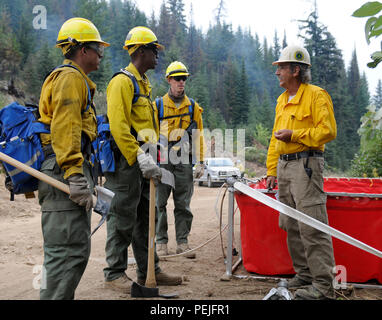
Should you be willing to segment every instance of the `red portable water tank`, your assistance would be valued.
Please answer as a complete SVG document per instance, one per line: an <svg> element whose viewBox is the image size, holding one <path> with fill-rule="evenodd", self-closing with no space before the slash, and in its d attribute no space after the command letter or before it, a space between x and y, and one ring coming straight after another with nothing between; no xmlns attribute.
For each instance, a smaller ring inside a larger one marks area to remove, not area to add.
<svg viewBox="0 0 382 320"><path fill-rule="evenodd" d="M327 201L327 208L329 225L370 246L382 251L382 179L334 178L324 178L324 189L328 196ZM235 197L241 213L241 237L243 265L247 271L265 275L283 275L294 274L292 263L286 244L286 232L278 227L278 212L241 193L235 193ZM382 284L382 259L333 237L333 247L336 265L345 267L347 274L347 282L365 282L375 279ZM266 190L264 180L259 183L250 186L256 189ZM274 198L274 194L263 191L267 195Z"/></svg>

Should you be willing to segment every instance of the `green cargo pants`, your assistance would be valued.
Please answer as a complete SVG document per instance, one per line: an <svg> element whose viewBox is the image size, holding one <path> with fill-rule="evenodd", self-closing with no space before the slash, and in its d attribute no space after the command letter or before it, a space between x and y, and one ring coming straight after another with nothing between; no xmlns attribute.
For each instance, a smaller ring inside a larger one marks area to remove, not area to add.
<svg viewBox="0 0 382 320"><path fill-rule="evenodd" d="M318 230L287 216L280 214L279 221L280 227L287 232L287 243L289 252L292 259L294 269L299 278L311 282L315 288L328 297L332 297L333 293L333 268L335 264L332 244L332 240L330 236ZM311 179L306 173L304 167L307 159L302 159L291 161L279 161L277 170L278 178L279 200L283 203L304 213L328 225L328 219L326 209L326 195L323 189L323 177L324 159L311 157L309 160L309 166L313 171Z"/></svg>
<svg viewBox="0 0 382 320"><path fill-rule="evenodd" d="M131 167L122 155L116 156L116 168L115 173L105 173L106 180L105 187L111 190L115 193L107 219L107 237L105 250L108 267L104 268L104 276L107 281L114 280L122 276L127 269L128 265L128 248L131 243L137 266L137 277L142 278L146 278L147 270L149 218L149 195L150 185L149 180L143 177L137 161ZM159 273L160 269L158 264L159 259L155 251L155 273Z"/></svg>
<svg viewBox="0 0 382 320"><path fill-rule="evenodd" d="M189 232L190 234L193 219L193 215L190 209L190 204L194 189L193 180L192 164L179 164L175 165L169 164L162 164L161 166L174 174L175 182L175 188L174 190L169 186L165 184L159 184L157 191L157 207L158 221L156 229L156 243L168 243L168 233L167 210L166 208L168 199L172 189L173 194L174 206L175 231L177 244L187 243Z"/></svg>
<svg viewBox="0 0 382 320"><path fill-rule="evenodd" d="M69 195L51 186L44 182L39 181L39 202L41 206L42 216L42 230L44 242L43 246L44 252L44 261L40 294L40 299L57 299L61 300L74 299L74 294L87 265L90 253L90 245L91 209L88 213L84 207L78 205L69 199ZM51 177L62 182L67 183L63 178L64 172L59 168L55 157L49 157L43 162L41 171ZM91 188L94 187L91 170L89 163L84 161L83 170Z"/></svg>

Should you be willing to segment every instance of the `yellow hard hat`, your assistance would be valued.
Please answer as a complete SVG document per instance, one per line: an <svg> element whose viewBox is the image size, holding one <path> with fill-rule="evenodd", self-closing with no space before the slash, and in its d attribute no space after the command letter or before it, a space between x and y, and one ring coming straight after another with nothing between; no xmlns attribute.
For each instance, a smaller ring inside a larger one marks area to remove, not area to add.
<svg viewBox="0 0 382 320"><path fill-rule="evenodd" d="M291 45L284 48L281 53L280 56L279 60L272 63L272 65L278 65L279 63L290 62L300 63L305 64L311 66L311 62L309 52L304 48L299 46L293 45Z"/></svg>
<svg viewBox="0 0 382 320"><path fill-rule="evenodd" d="M181 62L177 61L174 61L167 67L166 72L166 78L170 77L181 76L189 76L188 70L186 66Z"/></svg>
<svg viewBox="0 0 382 320"><path fill-rule="evenodd" d="M128 50L130 56L131 55L141 46L144 45L149 45L151 44L157 47L158 50L163 50L164 46L159 44L156 35L149 28L142 26L137 26L130 30L128 34L127 35L123 49Z"/></svg>
<svg viewBox="0 0 382 320"><path fill-rule="evenodd" d="M86 19L77 17L68 20L63 24L59 32L56 43L56 47L62 48L64 54L69 51L70 47L79 43L88 42L97 42L101 44L107 48L110 44L102 40L98 30L92 22Z"/></svg>

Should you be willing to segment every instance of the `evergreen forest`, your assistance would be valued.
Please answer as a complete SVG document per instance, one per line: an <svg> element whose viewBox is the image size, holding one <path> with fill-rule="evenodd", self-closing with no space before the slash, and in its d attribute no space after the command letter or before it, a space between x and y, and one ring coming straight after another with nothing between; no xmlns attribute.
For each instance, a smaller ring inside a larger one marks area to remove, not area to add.
<svg viewBox="0 0 382 320"><path fill-rule="evenodd" d="M38 103L42 83L46 74L54 67L62 62L61 51L54 47L58 32L64 21L72 17L83 17L92 21L97 27L103 39L112 45L106 49L99 71L90 74L90 78L96 82L98 91L95 102L99 112L106 112L106 88L112 74L129 63L128 52L122 49L128 31L135 26L142 25L152 29L166 49L160 53L158 67L147 74L153 86L153 98L165 94L168 89L164 76L166 68L173 60L183 61L192 75L187 84L187 95L194 98L204 108L204 126L210 130L217 128L228 129L246 129L246 146L262 145L265 153L271 134L277 97L283 92L278 83L272 62L278 59L281 51L288 43L288 34L278 34L275 30L273 39L259 38L260 30L251 30L240 27L235 30L224 18L224 0L218 2L215 19L206 32L193 23L193 12L185 12L184 0L162 0L160 11L147 16L131 0L0 0L0 81L12 84L19 96L27 102ZM382 104L382 83L378 85L377 92L370 94L366 75L360 73L355 50L349 65L345 64L342 53L330 31L320 20L316 8L309 15L299 21L299 36L311 55L312 63L312 83L326 89L332 97L338 129L338 138L326 146L326 169L333 173L343 174L350 171L352 162L360 148L361 138L358 132L362 118L367 112L370 102L380 108ZM37 6L46 7L46 28L36 29L33 24L39 11ZM3 99L0 92L0 108ZM259 161L264 163L264 157Z"/></svg>

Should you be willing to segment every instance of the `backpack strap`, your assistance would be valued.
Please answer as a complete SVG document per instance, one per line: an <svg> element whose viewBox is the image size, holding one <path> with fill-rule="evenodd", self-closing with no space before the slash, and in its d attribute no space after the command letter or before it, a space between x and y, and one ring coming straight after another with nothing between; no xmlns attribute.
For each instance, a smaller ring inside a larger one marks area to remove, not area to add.
<svg viewBox="0 0 382 320"><path fill-rule="evenodd" d="M116 75L120 74L124 74L130 78L133 84L134 88L134 94L132 102L132 104L135 104L139 98L140 97L142 97L151 100L149 96L144 95L140 94L140 89L137 81L134 75L130 72L125 69L120 69L120 71L116 72L112 77L113 79Z"/></svg>
<svg viewBox="0 0 382 320"><path fill-rule="evenodd" d="M158 111L158 115L160 123L164 118L163 117L164 113L163 102L163 97L157 97L155 101Z"/></svg>
<svg viewBox="0 0 382 320"><path fill-rule="evenodd" d="M189 107L189 111L191 118L191 123L193 119L194 121L194 109L195 103L194 99L190 98L189 99L191 103L191 105Z"/></svg>
<svg viewBox="0 0 382 320"><path fill-rule="evenodd" d="M158 110L159 120L160 122L163 120L174 118L182 117L186 116L190 116L191 120L191 123L194 118L194 109L195 103L194 99L190 98L189 99L191 103L188 108L189 108L189 112L187 113L169 116L163 117L164 113L163 103L163 99L162 97L160 98L156 98L156 103Z"/></svg>
<svg viewBox="0 0 382 320"><path fill-rule="evenodd" d="M84 78L88 93L87 100L87 105L85 110L81 111L81 114L86 113L84 112L88 111L91 106L91 93L90 88L86 79L83 77ZM45 81L48 76L57 69L65 67L69 67L74 69L76 70L83 76L79 69L73 65L69 64L63 64L54 68L45 76L44 81Z"/></svg>

